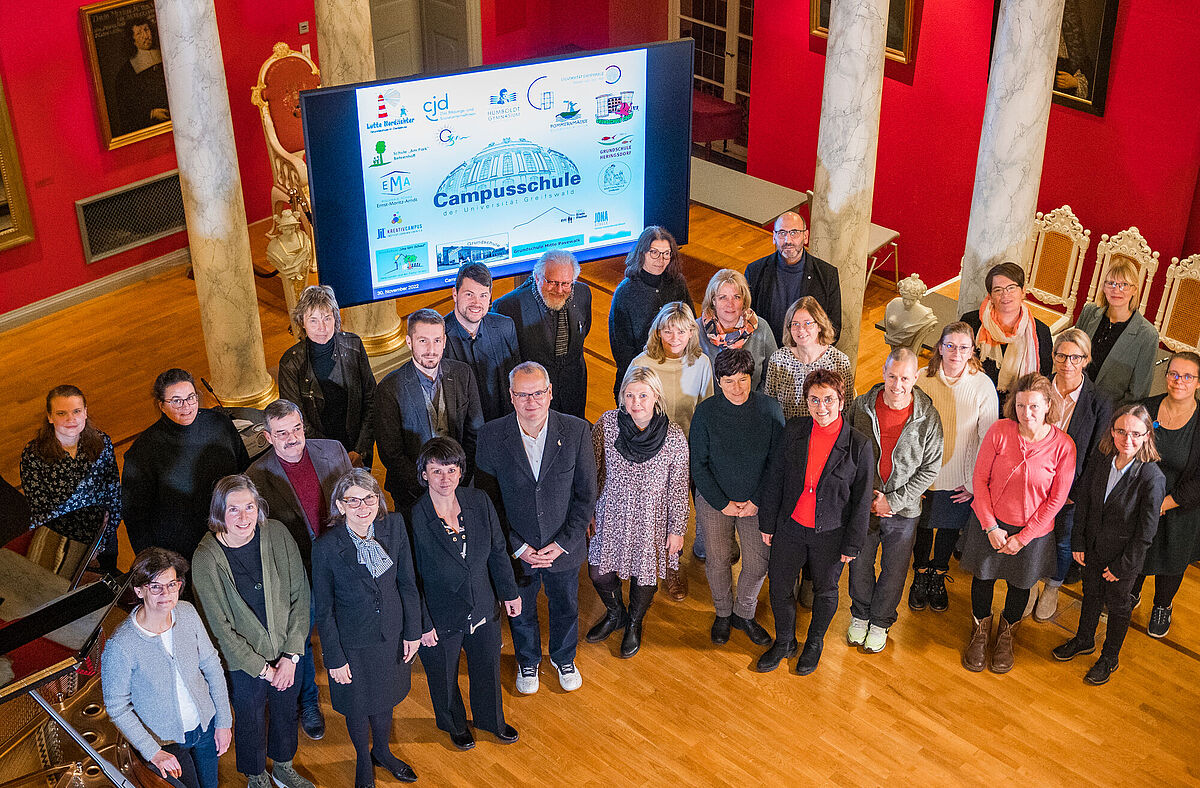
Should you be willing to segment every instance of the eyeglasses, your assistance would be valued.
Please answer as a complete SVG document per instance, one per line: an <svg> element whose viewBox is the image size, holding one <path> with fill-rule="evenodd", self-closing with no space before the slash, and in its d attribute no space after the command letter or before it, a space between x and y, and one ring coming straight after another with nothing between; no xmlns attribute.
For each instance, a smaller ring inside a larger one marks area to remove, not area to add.
<svg viewBox="0 0 1200 788"><path fill-rule="evenodd" d="M1139 440L1146 437L1147 433L1146 431L1130 431L1114 427L1112 430L1113 435L1118 438L1123 438L1127 437Z"/></svg>
<svg viewBox="0 0 1200 788"><path fill-rule="evenodd" d="M539 402L544 400L551 389L548 388L531 392L522 392L512 391L511 394L518 402L535 401Z"/></svg>
<svg viewBox="0 0 1200 788"><path fill-rule="evenodd" d="M197 393L193 393L186 397L173 397L162 402L173 408L180 408L197 403L198 399Z"/></svg>
<svg viewBox="0 0 1200 788"><path fill-rule="evenodd" d="M788 324L789 328L794 329L799 328L810 329L818 324L813 320L808 320L806 321L793 321Z"/></svg>
<svg viewBox="0 0 1200 788"><path fill-rule="evenodd" d="M1003 295L1014 295L1022 290L1022 285L1016 284L1014 283L1007 286L998 286L991 289L990 294L994 297L999 297Z"/></svg>
<svg viewBox="0 0 1200 788"><path fill-rule="evenodd" d="M1130 283L1122 281L1106 280L1104 283L1104 288L1118 292L1123 292L1131 287Z"/></svg>
<svg viewBox="0 0 1200 788"><path fill-rule="evenodd" d="M645 253L653 259L665 259L669 260L672 256L672 252L669 250L658 250L651 248Z"/></svg>
<svg viewBox="0 0 1200 788"><path fill-rule="evenodd" d="M807 232L807 229L779 229L774 231L775 237L782 239L797 239Z"/></svg>
<svg viewBox="0 0 1200 788"><path fill-rule="evenodd" d="M1054 360L1060 363L1066 363L1068 362L1075 365L1081 364L1087 357L1080 354L1068 354L1057 352L1053 354Z"/></svg>
<svg viewBox="0 0 1200 788"><path fill-rule="evenodd" d="M1190 373L1178 373L1173 371L1169 371L1165 374L1169 380L1177 381L1181 381L1185 383L1191 383L1197 380L1197 376Z"/></svg>
<svg viewBox="0 0 1200 788"><path fill-rule="evenodd" d="M969 344L963 345L956 345L950 342L942 342L940 347L949 352L955 351L955 350L966 353L973 352L974 346Z"/></svg>
<svg viewBox="0 0 1200 788"><path fill-rule="evenodd" d="M185 581L181 579L177 579L166 583L161 583L153 582L149 583L144 586L152 595L158 596L168 592L176 592L181 590L185 586Z"/></svg>
<svg viewBox="0 0 1200 788"><path fill-rule="evenodd" d="M815 407L822 404L828 407L833 406L840 399L834 395L830 395L823 398L812 396L807 398L810 407Z"/></svg>
<svg viewBox="0 0 1200 788"><path fill-rule="evenodd" d="M373 494L361 498L355 497L344 497L340 500L346 508L356 510L364 506L373 507L377 505L379 499L377 495Z"/></svg>
<svg viewBox="0 0 1200 788"><path fill-rule="evenodd" d="M558 281L546 279L542 279L543 285L550 288L561 290L570 290L575 282L571 281Z"/></svg>

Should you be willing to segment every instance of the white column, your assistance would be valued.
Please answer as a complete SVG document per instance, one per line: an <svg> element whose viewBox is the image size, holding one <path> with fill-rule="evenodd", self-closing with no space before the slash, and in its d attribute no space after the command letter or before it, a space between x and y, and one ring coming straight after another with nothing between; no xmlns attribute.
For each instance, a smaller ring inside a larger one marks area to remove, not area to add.
<svg viewBox="0 0 1200 788"><path fill-rule="evenodd" d="M1002 0L996 30L959 291L959 314L979 308L985 293L985 274L993 265L1007 261L1021 263L1021 252L1034 219L1042 169L1055 66L1060 40L1064 0Z"/></svg>
<svg viewBox="0 0 1200 788"><path fill-rule="evenodd" d="M155 5L191 256L200 308L200 315L213 388L225 405L261 407L277 397L277 389L266 368L245 211L214 4L212 0L156 0Z"/></svg>
<svg viewBox="0 0 1200 788"><path fill-rule="evenodd" d="M374 80L376 76L369 0L315 0L315 17L322 86L330 86ZM342 310L344 328L360 336L369 355L375 356L392 352L404 345L404 329L393 299Z"/></svg>
<svg viewBox="0 0 1200 788"><path fill-rule="evenodd" d="M831 7L812 211L811 253L838 268L842 295L842 332L837 346L853 360L857 358L866 271L878 136L889 0L833 0Z"/></svg>

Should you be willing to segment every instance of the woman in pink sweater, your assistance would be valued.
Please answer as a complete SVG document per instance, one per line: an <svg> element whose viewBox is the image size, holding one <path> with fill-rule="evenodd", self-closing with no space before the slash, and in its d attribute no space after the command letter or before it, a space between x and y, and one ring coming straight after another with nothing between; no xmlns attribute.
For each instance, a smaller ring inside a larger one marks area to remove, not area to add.
<svg viewBox="0 0 1200 788"><path fill-rule="evenodd" d="M988 666L989 651L991 672L1006 673L1013 667L1013 638L1029 597L1030 589L1056 565L1054 530L1055 516L1066 502L1074 476L1075 447L1071 438L1056 426L1059 404L1052 395L1051 381L1036 372L1019 378L1005 404L1005 418L994 423L985 435L973 473L974 498L960 566L972 576L973 633L962 663L967 669L978 673ZM995 637L991 638L994 585L1000 578L1008 584L1005 604Z"/></svg>

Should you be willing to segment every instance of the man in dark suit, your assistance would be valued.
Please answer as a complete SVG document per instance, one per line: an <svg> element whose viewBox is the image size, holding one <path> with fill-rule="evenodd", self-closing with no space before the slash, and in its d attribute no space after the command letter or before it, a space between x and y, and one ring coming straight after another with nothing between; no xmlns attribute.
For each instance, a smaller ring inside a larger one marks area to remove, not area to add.
<svg viewBox="0 0 1200 788"><path fill-rule="evenodd" d="M745 272L751 294L750 305L759 316L766 320L773 330L777 344L782 347L784 334L787 329L783 324L787 308L799 298L806 295L814 297L828 315L834 330L834 342L840 334L842 315L840 284L838 270L827 262L811 255L806 248L809 238L809 231L803 218L796 213L788 211L775 220L774 241L777 251L749 264Z"/></svg>
<svg viewBox="0 0 1200 788"><path fill-rule="evenodd" d="M408 520L412 505L425 492L418 480L416 462L424 443L435 435L454 438L461 444L467 455L466 484L473 472L476 438L483 419L478 389L470 365L443 357L446 337L444 319L433 309L419 309L408 316L406 341L413 358L385 377L376 388L373 414L376 445L386 471L385 488L392 497L395 509Z"/></svg>
<svg viewBox="0 0 1200 788"><path fill-rule="evenodd" d="M279 399L267 406L264 412L264 435L273 448L259 457L246 471L267 504L269 516L283 523L297 543L303 564L311 583L311 559L312 543L330 521L329 502L336 481L351 468L350 458L341 443L335 440L318 439L306 440L304 423L299 407L287 399ZM301 727L309 738L316 740L324 737L325 721L320 709L312 646L310 637L296 671L300 685L299 698ZM313 621L313 612L310 608L310 631Z"/></svg>
<svg viewBox="0 0 1200 788"><path fill-rule="evenodd" d="M587 371L584 356L584 342L591 328L591 293L587 285L578 281L580 266L572 254L565 250L550 250L540 257L529 280L493 303L492 310L514 320L522 360L537 362L548 370L553 391L552 409L584 419L587 394Z"/></svg>
<svg viewBox="0 0 1200 788"><path fill-rule="evenodd" d="M510 395L516 412L486 424L480 432L477 458L479 486L492 495L513 556L518 559L518 583L522 602L520 615L509 619L518 666L517 691L526 694L537 692L541 647L536 597L541 586L545 586L549 612L549 653L563 689L571 692L583 683L574 662L578 637L578 572L587 554L586 534L597 496L597 476L589 423L585 420L549 410L553 392L550 376L540 364L525 361L510 374Z"/></svg>
<svg viewBox="0 0 1200 788"><path fill-rule="evenodd" d="M493 281L489 269L481 263L468 263L460 268L452 295L455 309L445 315L447 342L445 357L470 364L478 385L484 420L488 421L513 412L508 390L508 373L521 361L515 327L511 318L489 311Z"/></svg>

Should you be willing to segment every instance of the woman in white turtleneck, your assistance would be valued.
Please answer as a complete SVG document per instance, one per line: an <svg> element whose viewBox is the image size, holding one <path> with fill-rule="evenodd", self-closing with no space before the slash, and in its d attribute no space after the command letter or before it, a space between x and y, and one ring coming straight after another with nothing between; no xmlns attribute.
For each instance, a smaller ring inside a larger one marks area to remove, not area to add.
<svg viewBox="0 0 1200 788"><path fill-rule="evenodd" d="M974 333L967 323L957 322L945 326L924 374L918 377L917 386L930 396L942 421L944 441L943 468L924 498L914 551L914 578L908 597L910 609L921 610L927 606L936 611L946 611L948 602L944 581L954 547L971 511L971 477L983 436L999 416L997 390L974 354Z"/></svg>

